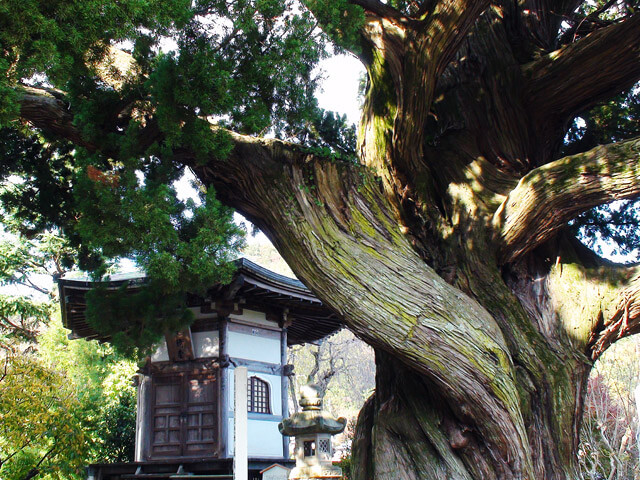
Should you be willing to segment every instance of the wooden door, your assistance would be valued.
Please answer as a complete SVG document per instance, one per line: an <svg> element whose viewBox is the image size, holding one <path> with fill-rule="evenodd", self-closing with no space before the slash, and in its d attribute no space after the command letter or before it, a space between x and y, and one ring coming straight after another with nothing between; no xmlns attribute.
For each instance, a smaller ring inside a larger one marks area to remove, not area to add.
<svg viewBox="0 0 640 480"><path fill-rule="evenodd" d="M177 375L158 375L153 377L153 412L150 457L155 458L194 456L213 456L217 455L218 437L217 404L218 400L216 375L179 374Z"/></svg>
<svg viewBox="0 0 640 480"><path fill-rule="evenodd" d="M186 380L185 426L183 452L184 456L209 455L217 449L217 391L215 377L211 376L188 376Z"/></svg>

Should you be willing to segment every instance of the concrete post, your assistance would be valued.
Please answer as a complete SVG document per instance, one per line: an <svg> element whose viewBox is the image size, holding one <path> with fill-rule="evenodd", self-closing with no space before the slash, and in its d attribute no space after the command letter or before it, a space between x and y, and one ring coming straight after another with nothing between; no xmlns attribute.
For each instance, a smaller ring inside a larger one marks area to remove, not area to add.
<svg viewBox="0 0 640 480"><path fill-rule="evenodd" d="M152 391L151 390L151 379L148 375L138 374L137 379L136 425L135 446L134 461L139 462L145 461L149 455L149 447L151 440L151 417L150 404Z"/></svg>
<svg viewBox="0 0 640 480"><path fill-rule="evenodd" d="M234 453L234 480L248 480L248 440L247 429L248 423L247 404L247 392L248 376L246 367L236 367L234 371L235 395L234 407L235 412L234 429L235 444Z"/></svg>

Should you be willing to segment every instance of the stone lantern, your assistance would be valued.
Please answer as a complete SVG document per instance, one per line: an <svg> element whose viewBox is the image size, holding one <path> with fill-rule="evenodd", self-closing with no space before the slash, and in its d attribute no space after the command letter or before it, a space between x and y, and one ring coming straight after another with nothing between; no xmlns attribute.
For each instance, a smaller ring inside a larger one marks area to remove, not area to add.
<svg viewBox="0 0 640 480"><path fill-rule="evenodd" d="M280 434L295 437L295 450L296 466L289 475L289 480L320 479L331 479L342 478L342 469L333 465L331 460L333 452L331 440L331 436L342 432L346 425L346 419L342 417L337 419L327 412L322 410L322 400L317 385L308 385L300 389L302 411L295 414L279 423Z"/></svg>

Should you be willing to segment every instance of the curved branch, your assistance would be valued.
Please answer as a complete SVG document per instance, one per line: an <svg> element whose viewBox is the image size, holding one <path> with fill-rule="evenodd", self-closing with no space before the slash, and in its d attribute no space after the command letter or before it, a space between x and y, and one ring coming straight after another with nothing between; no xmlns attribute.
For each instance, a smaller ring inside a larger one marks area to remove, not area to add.
<svg viewBox="0 0 640 480"><path fill-rule="evenodd" d="M378 0L349 0L349 3L362 7L364 10L382 18L403 22L405 22L409 20L403 13L391 6L381 2Z"/></svg>
<svg viewBox="0 0 640 480"><path fill-rule="evenodd" d="M19 89L23 92L20 102L20 114L21 118L29 122L35 127L64 138L79 146L82 146L92 151L97 149L95 145L84 140L79 131L73 123L73 114L70 110L68 104L63 100L64 96L59 92L48 89L28 87L24 86Z"/></svg>
<svg viewBox="0 0 640 480"><path fill-rule="evenodd" d="M524 95L535 122L549 123L549 119L563 121L577 112L587 109L601 101L632 86L640 77L640 13L624 21L599 30L574 43L552 52L537 60L523 67L523 74L527 81Z"/></svg>
<svg viewBox="0 0 640 480"><path fill-rule="evenodd" d="M621 292L619 301L614 311L606 319L602 311L592 330L587 347L587 354L594 362L613 343L622 338L640 332L640 274L636 273L635 277L631 281L627 287ZM633 269L637 272L637 268Z"/></svg>
<svg viewBox="0 0 640 480"><path fill-rule="evenodd" d="M500 247L498 255L500 263L508 263L554 236L557 230L581 213L595 206L617 200L640 197L640 138L627 141L598 147L584 153L563 158L534 170L524 177L501 205L494 215L493 224Z"/></svg>
<svg viewBox="0 0 640 480"><path fill-rule="evenodd" d="M109 156L117 157L118 153L117 149L112 150L108 145L99 145L83 136L81 132L73 122L74 115L65 99L64 93L59 91L45 88L38 88L22 86L18 89L21 94L20 103L20 118L28 122L35 127L49 133L65 139L92 152L99 150ZM151 118L138 137L139 150L143 151L154 142L161 138L161 134L157 122ZM120 112L126 109L127 105L123 103L120 107ZM114 129L109 131L105 128L104 134L114 133Z"/></svg>

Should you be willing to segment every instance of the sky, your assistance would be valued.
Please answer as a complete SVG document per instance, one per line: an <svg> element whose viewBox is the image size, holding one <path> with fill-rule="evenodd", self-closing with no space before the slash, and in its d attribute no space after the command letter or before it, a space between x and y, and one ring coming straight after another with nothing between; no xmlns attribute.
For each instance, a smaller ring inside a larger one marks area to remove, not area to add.
<svg viewBox="0 0 640 480"><path fill-rule="evenodd" d="M361 62L353 56L347 55L338 55L322 61L319 67L325 72L321 90L317 96L320 106L325 109L338 112L342 114L346 114L350 123L356 123L359 121L360 109L360 101L358 97L358 86L360 77L364 74L365 70Z"/></svg>

